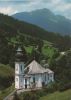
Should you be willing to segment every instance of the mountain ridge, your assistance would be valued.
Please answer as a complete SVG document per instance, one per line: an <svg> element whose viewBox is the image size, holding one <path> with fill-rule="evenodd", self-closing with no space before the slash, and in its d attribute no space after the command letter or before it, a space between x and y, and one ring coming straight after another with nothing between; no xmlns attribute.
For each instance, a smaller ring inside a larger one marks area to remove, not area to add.
<svg viewBox="0 0 71 100"><path fill-rule="evenodd" d="M29 23L34 24L50 32L60 33L62 35L71 35L71 20L66 18L66 17L60 15L56 15L52 12L49 10L45 8L43 9L41 9L29 12L25 12L17 13L11 16L22 21L25 21Z"/></svg>

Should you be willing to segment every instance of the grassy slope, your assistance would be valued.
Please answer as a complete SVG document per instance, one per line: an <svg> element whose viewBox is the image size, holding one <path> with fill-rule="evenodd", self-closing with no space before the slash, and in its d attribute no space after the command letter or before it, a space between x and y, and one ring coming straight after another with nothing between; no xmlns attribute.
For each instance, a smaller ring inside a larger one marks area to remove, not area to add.
<svg viewBox="0 0 71 100"><path fill-rule="evenodd" d="M44 45L42 49L43 54L46 55L46 56L51 58L53 56L55 49L56 48L52 47L52 44L50 42L46 41L44 41Z"/></svg>
<svg viewBox="0 0 71 100"><path fill-rule="evenodd" d="M0 91L0 100L4 98L9 95L13 90L14 92L15 87L14 89L14 84L11 84L13 85L8 88L4 90Z"/></svg>
<svg viewBox="0 0 71 100"><path fill-rule="evenodd" d="M46 41L44 41L44 44L42 48L42 53L46 56L51 58L53 55L56 49L54 48L50 42ZM26 47L25 45L25 48L27 52L27 53L31 53L33 48L33 46L30 46Z"/></svg>
<svg viewBox="0 0 71 100"><path fill-rule="evenodd" d="M1 83L5 81L6 78L7 80L9 76L9 79L14 76L14 69L12 68L8 65L0 64L0 99L1 100L1 98L2 98L8 95L14 88L13 89L14 85L10 86L12 87L6 88L5 89L4 84ZM2 86L3 89L1 89Z"/></svg>
<svg viewBox="0 0 71 100"><path fill-rule="evenodd" d="M0 78L2 76L3 77L7 77L15 75L14 74L14 69L12 68L8 65L0 64Z"/></svg>
<svg viewBox="0 0 71 100"><path fill-rule="evenodd" d="M71 90L66 90L68 91L60 92L56 92L52 94L50 94L46 96L40 98L40 100L71 100Z"/></svg>
<svg viewBox="0 0 71 100"><path fill-rule="evenodd" d="M33 48L33 46L30 46L26 47L25 45L25 51L26 49L27 53L31 53Z"/></svg>

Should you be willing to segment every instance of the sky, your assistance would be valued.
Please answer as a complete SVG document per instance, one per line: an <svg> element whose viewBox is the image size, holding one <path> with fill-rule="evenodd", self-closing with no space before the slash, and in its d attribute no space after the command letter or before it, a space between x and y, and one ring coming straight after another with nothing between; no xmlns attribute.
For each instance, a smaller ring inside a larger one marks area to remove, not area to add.
<svg viewBox="0 0 71 100"><path fill-rule="evenodd" d="M46 8L49 9L54 13L58 15L61 15L66 17L70 19L71 19L71 0L0 0L0 13L4 13L5 14L10 15L20 12L26 12L24 11L29 12L33 10Z"/></svg>

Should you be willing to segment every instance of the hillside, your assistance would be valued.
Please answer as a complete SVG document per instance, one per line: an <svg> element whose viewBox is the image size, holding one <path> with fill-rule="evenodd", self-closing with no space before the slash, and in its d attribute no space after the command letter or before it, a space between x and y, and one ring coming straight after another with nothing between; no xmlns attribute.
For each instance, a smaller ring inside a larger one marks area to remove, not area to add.
<svg viewBox="0 0 71 100"><path fill-rule="evenodd" d="M66 90L68 91L60 92L56 92L48 95L40 98L40 100L71 100L71 90Z"/></svg>
<svg viewBox="0 0 71 100"><path fill-rule="evenodd" d="M52 34L52 36L56 36L54 35L56 34L52 33L51 34L48 32L34 25L28 24L29 23L19 21L14 19L14 18L1 14L0 15L0 45L1 43L0 48L0 62L4 64L8 64L14 62L13 60L14 60L15 53L16 47L19 43L20 44L23 46L33 45L37 44L35 45L39 44L39 41L38 41L41 37L41 42L43 39L47 39L48 41L49 37L51 38L50 40L51 42L52 37L49 36Z"/></svg>
<svg viewBox="0 0 71 100"><path fill-rule="evenodd" d="M71 35L71 20L68 19L63 16L59 15L56 15L53 13L48 9L40 9L38 10L37 10L29 12L25 12L17 13L11 16L13 16L13 17L22 21L25 21L36 25L46 30L51 32L60 33L62 35Z"/></svg>
<svg viewBox="0 0 71 100"><path fill-rule="evenodd" d="M40 45L41 43L41 46L43 46L42 44L45 44L41 42L43 42L43 40L45 40L51 43L54 48L58 48L60 51L64 51L70 49L71 47L71 37L67 36L62 36L58 34L53 33L46 31L41 28L31 24L28 24L28 23L17 20L11 17L6 15L0 14L0 45L1 43L0 48L0 62L4 64L12 63L14 59L14 57L13 59L15 53L16 47L19 43L20 44L24 47L25 46ZM47 52L46 50L45 52Z"/></svg>
<svg viewBox="0 0 71 100"><path fill-rule="evenodd" d="M6 15L0 14L0 63L3 63L0 66L0 93L1 97L5 92L6 95L6 91L9 93L9 89L5 91L3 90L11 85L12 85L13 80L14 70L13 71L14 66L16 50L19 45L22 47L24 55L25 60L25 63L28 63L29 60L32 60L35 55L35 59L39 60L37 61L41 63L42 63L42 60L48 61L45 63L49 63L51 67L51 68L56 74L55 80L59 81L61 84L60 86L64 85L65 82L69 83L71 78L71 72L70 74L71 67L70 69L71 61L71 51L69 51L67 55L64 56L57 60L55 59L58 58L60 50L61 51L65 51L70 49L71 47L71 37L69 36L62 36L58 34L53 33L46 31L41 28L31 24L17 20L11 17ZM1 93L4 92L3 94ZM67 69L68 67L68 71ZM63 75L63 79L62 77ZM14 89L14 86L13 87ZM2 90L4 91L1 91Z"/></svg>

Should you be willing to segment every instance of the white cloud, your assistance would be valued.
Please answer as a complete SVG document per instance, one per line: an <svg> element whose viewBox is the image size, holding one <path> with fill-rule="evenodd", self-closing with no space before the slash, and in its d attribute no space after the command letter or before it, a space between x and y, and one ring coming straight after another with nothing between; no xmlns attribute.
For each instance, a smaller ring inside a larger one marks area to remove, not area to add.
<svg viewBox="0 0 71 100"><path fill-rule="evenodd" d="M10 15L18 12L19 11L12 9L14 8L8 7L0 7L0 13L9 14Z"/></svg>

